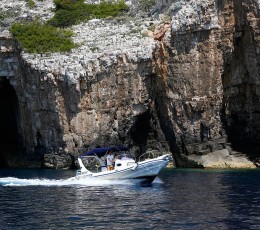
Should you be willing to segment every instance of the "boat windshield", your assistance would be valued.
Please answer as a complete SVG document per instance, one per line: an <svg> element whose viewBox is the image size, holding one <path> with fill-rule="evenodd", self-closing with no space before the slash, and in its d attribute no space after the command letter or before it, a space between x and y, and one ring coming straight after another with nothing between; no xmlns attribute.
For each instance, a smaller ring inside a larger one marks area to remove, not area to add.
<svg viewBox="0 0 260 230"><path fill-rule="evenodd" d="M129 153L122 153L118 155L117 158L118 159L125 160L129 159L133 159L133 156Z"/></svg>
<svg viewBox="0 0 260 230"><path fill-rule="evenodd" d="M99 160L94 156L90 156L82 158L81 159L83 164L87 169L88 170L92 172L100 172L101 170L102 165L101 165Z"/></svg>

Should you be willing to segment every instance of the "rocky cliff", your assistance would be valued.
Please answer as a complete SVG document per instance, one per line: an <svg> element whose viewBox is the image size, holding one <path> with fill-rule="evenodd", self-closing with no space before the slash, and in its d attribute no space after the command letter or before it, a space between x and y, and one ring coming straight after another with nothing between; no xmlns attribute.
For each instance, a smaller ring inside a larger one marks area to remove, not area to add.
<svg viewBox="0 0 260 230"><path fill-rule="evenodd" d="M129 1L131 15L111 20L94 20L72 27L75 34L74 40L82 45L69 53L57 53L42 55L24 53L9 35L7 31L10 19L3 21L1 30L0 75L1 108L5 111L1 116L1 144L2 148L0 158L3 166L12 166L68 168L74 166L75 157L87 149L98 146L121 144L129 145L137 155L151 149L166 152L171 151L177 166L208 167L253 167L252 163L245 158L243 154L255 160L259 157L260 130L259 49L259 1L213 0L184 0L180 1L159 1L142 11L140 1ZM9 3L2 6L2 13L18 8L24 13L18 16L31 17L40 13L47 19L51 17L52 1L37 2L35 10L28 9L23 1ZM133 10L138 10L137 18L132 16Z"/></svg>
<svg viewBox="0 0 260 230"><path fill-rule="evenodd" d="M178 152L176 158L180 165L190 165L195 158L195 163L202 162L202 158L194 155L204 155L210 152L227 148L230 150L230 143L234 149L248 154L253 158L259 156L259 71L259 1L215 1L177 1L171 5L172 20L170 32L162 40L155 59L159 70L157 84L164 85L163 90L157 95L156 100L165 101L164 109L158 109L162 121L168 121L163 129L173 134L167 136L174 152Z"/></svg>

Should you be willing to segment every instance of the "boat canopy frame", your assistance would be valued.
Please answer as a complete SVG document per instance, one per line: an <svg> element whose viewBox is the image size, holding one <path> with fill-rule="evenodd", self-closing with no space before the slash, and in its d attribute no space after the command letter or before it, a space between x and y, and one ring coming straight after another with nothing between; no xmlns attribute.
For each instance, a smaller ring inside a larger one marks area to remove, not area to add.
<svg viewBox="0 0 260 230"><path fill-rule="evenodd" d="M99 148L95 148L87 152L81 156L78 157L78 161L80 166L81 172L90 172L86 167L82 161L83 158L91 158L93 157L100 163L102 171L106 171L106 166L105 162L100 158L104 156L110 151L116 152L127 151L129 150L129 148L125 146L111 146L113 147Z"/></svg>
<svg viewBox="0 0 260 230"><path fill-rule="evenodd" d="M95 148L91 150L86 152L86 153L79 157L80 158L86 157L89 156L96 156L100 158L106 155L107 153L107 152L111 151L115 152L122 151L128 151L129 149L129 147L125 146L111 146L113 147L99 148Z"/></svg>

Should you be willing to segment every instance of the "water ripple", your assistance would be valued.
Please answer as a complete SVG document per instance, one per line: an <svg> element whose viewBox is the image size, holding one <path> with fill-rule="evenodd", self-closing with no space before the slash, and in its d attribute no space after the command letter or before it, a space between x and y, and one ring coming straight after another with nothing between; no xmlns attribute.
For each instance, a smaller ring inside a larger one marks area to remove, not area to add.
<svg viewBox="0 0 260 230"><path fill-rule="evenodd" d="M93 182L72 184L66 179L68 172L60 172L57 177L57 171L46 172L42 175L33 171L22 178L14 174L7 176L0 173L0 215L1 229L127 229L256 229L260 229L260 209L259 184L260 170L238 171L174 170L164 170L158 179L149 187L144 187L128 182ZM34 176L30 179L32 172Z"/></svg>

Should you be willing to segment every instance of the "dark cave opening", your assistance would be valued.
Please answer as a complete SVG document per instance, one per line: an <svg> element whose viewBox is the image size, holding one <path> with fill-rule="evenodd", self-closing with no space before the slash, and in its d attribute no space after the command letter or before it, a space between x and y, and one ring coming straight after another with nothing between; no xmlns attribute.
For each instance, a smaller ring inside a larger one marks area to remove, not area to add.
<svg viewBox="0 0 260 230"><path fill-rule="evenodd" d="M150 120L151 120L151 116L150 111L146 111L148 112L144 112L137 116L134 124L131 129L131 136L134 143L134 145L138 146L140 151L139 154L139 155L143 154L146 150L148 137L149 137L149 133L151 129ZM138 155L137 157L139 157Z"/></svg>
<svg viewBox="0 0 260 230"><path fill-rule="evenodd" d="M10 82L7 78L1 77L0 80L0 106L1 110L0 117L0 168L8 167L7 157L13 156L17 154L19 150L19 138L17 125L18 111L17 97L14 89Z"/></svg>

